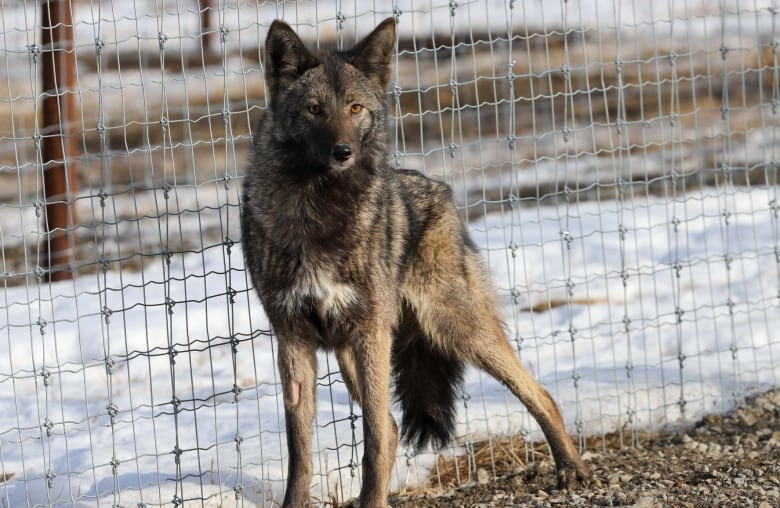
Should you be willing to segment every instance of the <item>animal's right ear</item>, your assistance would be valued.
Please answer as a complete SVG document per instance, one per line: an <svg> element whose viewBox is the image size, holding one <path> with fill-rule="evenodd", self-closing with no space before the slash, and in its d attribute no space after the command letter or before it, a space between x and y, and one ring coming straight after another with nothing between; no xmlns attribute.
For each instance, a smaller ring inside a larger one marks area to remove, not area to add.
<svg viewBox="0 0 780 508"><path fill-rule="evenodd" d="M266 55L266 79L272 98L285 89L308 69L319 65L319 61L305 46L298 36L289 25L282 21L276 19L272 24L267 35L265 51Z"/></svg>

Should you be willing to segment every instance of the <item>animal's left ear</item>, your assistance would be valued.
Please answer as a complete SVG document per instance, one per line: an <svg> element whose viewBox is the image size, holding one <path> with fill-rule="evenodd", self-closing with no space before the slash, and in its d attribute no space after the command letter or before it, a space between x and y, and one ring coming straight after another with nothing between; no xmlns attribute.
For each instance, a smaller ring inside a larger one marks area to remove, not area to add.
<svg viewBox="0 0 780 508"><path fill-rule="evenodd" d="M384 91L389 80L391 59L394 51L396 32L396 21L392 17L386 19L375 28L372 33L359 42L350 52L351 57L348 61L364 74L378 87Z"/></svg>

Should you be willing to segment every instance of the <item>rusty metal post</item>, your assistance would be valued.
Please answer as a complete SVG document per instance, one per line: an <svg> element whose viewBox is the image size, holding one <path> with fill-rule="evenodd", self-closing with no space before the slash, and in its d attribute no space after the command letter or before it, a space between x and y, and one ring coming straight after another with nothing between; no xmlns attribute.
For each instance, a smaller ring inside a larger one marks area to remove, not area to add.
<svg viewBox="0 0 780 508"><path fill-rule="evenodd" d="M70 260L74 258L74 227L76 223L73 201L77 187L76 176L76 165L73 159L75 143L71 130L76 111L75 80L75 57L71 0L47 0L42 2L42 49L41 53L43 98L42 103L42 157L44 177L45 209L45 224L47 244L46 259L49 280L53 281L73 278L73 267Z"/></svg>
<svg viewBox="0 0 780 508"><path fill-rule="evenodd" d="M200 19L201 23L200 30L200 35L202 42L203 53L206 55L214 51L214 40L216 36L216 33L210 31L212 24L212 18L214 11L212 7L212 0L199 0Z"/></svg>

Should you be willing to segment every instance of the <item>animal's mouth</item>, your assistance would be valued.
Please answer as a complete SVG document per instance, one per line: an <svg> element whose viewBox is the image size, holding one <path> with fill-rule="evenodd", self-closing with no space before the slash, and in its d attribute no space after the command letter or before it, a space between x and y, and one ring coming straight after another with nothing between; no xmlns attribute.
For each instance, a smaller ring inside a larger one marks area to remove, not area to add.
<svg viewBox="0 0 780 508"><path fill-rule="evenodd" d="M338 160L331 157L328 166L328 170L337 172L344 171L354 166L355 159L351 157L346 160Z"/></svg>

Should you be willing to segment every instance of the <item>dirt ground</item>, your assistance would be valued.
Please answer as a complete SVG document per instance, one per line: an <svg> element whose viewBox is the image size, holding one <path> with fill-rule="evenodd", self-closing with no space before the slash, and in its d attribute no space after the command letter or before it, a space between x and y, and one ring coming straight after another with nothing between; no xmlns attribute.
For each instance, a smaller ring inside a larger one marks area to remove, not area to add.
<svg viewBox="0 0 780 508"><path fill-rule="evenodd" d="M620 449L616 439L605 439L606 450L602 452L586 452L584 458L592 469L596 482L578 489L556 490L553 464L549 458L496 479L480 474L482 481L458 488L448 489L432 489L391 499L391 506L398 508L459 507L501 507L632 506L646 508L659 507L780 507L780 388L746 398L738 408L724 415L707 415L691 427L652 435L640 435L637 446Z"/></svg>

